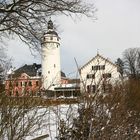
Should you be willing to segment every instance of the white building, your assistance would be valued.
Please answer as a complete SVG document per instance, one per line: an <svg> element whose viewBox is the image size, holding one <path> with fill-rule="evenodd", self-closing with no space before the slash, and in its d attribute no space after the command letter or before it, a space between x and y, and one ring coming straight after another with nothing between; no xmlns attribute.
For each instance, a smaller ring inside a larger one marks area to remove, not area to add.
<svg viewBox="0 0 140 140"><path fill-rule="evenodd" d="M57 87L61 82L61 75L60 58L60 42L59 44L60 39L57 33L54 29L53 22L50 20L49 19L48 26L48 31L44 35L42 46L42 85L45 90L54 90L54 87Z"/></svg>
<svg viewBox="0 0 140 140"><path fill-rule="evenodd" d="M83 66L80 69L80 76L81 92L95 93L96 92L100 91L105 92L109 92L110 89L111 91L112 85L112 84L118 80L119 80L120 74L118 71L118 69L117 65L116 65L109 60L98 54Z"/></svg>

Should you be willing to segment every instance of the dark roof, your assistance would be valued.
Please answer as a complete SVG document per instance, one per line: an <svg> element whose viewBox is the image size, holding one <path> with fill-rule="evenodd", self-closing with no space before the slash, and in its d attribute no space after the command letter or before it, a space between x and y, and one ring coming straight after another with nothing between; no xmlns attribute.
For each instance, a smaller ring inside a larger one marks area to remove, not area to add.
<svg viewBox="0 0 140 140"><path fill-rule="evenodd" d="M13 77L18 77L23 73L25 73L30 76L36 76L37 72L37 70L41 68L41 64L39 64L33 63L32 65L28 65L26 64L18 69L14 71L14 73Z"/></svg>
<svg viewBox="0 0 140 140"><path fill-rule="evenodd" d="M37 74L38 69L42 68L41 67L41 64L39 64L33 63L32 65L28 65L26 64L23 66L14 71L14 74L11 76L16 78L17 77L18 77L23 73L25 73L30 76L36 76ZM66 77L65 73L61 71L61 75L62 77ZM39 74L40 76L42 75L40 74Z"/></svg>
<svg viewBox="0 0 140 140"><path fill-rule="evenodd" d="M66 77L65 73L61 71L61 77Z"/></svg>
<svg viewBox="0 0 140 140"><path fill-rule="evenodd" d="M52 34L58 36L57 32L56 32L52 30L53 31L50 30L46 33L44 34Z"/></svg>
<svg viewBox="0 0 140 140"><path fill-rule="evenodd" d="M52 21L51 18L48 22L48 29L47 33L44 34L50 34L58 36L57 32L55 31L54 30L54 26Z"/></svg>

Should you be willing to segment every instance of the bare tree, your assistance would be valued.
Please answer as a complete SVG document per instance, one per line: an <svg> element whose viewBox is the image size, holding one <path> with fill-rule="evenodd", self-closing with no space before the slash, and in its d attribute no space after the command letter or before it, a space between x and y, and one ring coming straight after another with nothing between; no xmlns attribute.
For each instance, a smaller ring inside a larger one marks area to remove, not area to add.
<svg viewBox="0 0 140 140"><path fill-rule="evenodd" d="M140 49L138 48L128 48L130 49L126 49L123 54L124 60L124 67L127 75L133 78L138 78L140 74Z"/></svg>
<svg viewBox="0 0 140 140"><path fill-rule="evenodd" d="M43 126L44 116L47 115L47 108L42 106L43 107L39 106L41 100L40 99L30 98L10 98L1 93L0 106L0 139L15 140L20 140L25 138L28 136L33 136L38 131L42 132L39 130L44 127ZM47 126L47 121L46 124Z"/></svg>
<svg viewBox="0 0 140 140"><path fill-rule="evenodd" d="M118 70L120 73L123 78L124 70L124 63L122 59L120 58L118 58L116 62L117 67L118 65Z"/></svg>
<svg viewBox="0 0 140 140"><path fill-rule="evenodd" d="M9 69L9 68L11 65L11 60L13 59L9 59L7 55L6 56L6 51L5 50L1 45L0 48L0 90L1 92L4 88L4 83L3 83L6 77L6 74Z"/></svg>
<svg viewBox="0 0 140 140"><path fill-rule="evenodd" d="M0 38L2 41L3 37L9 37L12 35L16 35L23 41L29 45L33 45L37 50L40 43L40 39L43 32L44 34L44 27L48 25L46 25L48 18L49 17L55 15L61 14L72 15L72 13L77 14L81 14L92 17L95 11L95 8L93 4L85 3L84 1L80 0L3 0L1 1L0 2Z"/></svg>
<svg viewBox="0 0 140 140"><path fill-rule="evenodd" d="M139 96L140 90L140 81L135 79L131 79L127 81L117 81L112 85L112 89L106 94L102 91L97 90L93 93L91 92L93 96L82 96L80 101L81 101L78 107L77 115L73 120L69 126L65 121L61 120L60 120L58 137L56 138L59 140L92 140L111 139L115 140L122 139L128 140L126 139L139 139L140 135L140 124L139 126L140 120L140 109L139 111L140 100ZM91 84L95 79L91 75ZM88 94L85 89L83 95L87 95ZM99 79L99 85L101 85L101 83L102 79Z"/></svg>
<svg viewBox="0 0 140 140"><path fill-rule="evenodd" d="M0 48L0 93L2 91L4 87L3 82L4 81L5 69L4 69L6 65L6 63L7 57L4 49L1 45Z"/></svg>
<svg viewBox="0 0 140 140"><path fill-rule="evenodd" d="M122 139L139 139L140 135L140 124L139 126L140 121L139 98L138 99L139 93L139 83L133 81L132 80L130 84L129 81L122 85L117 85L113 88L112 92L105 96L104 97L98 94L97 94L96 98L86 98L79 106L78 111L78 115L77 117L73 119L72 123L73 124L69 125L60 119L59 129L59 133L58 140L68 140L66 139L73 140L91 140L98 139L96 140L105 139L111 139L115 140ZM133 95L133 99L131 98Z"/></svg>

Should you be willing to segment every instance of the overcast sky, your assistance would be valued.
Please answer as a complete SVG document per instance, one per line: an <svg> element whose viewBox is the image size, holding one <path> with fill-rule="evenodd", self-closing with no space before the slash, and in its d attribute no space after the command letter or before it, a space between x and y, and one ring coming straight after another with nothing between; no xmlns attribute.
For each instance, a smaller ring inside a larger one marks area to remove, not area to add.
<svg viewBox="0 0 140 140"><path fill-rule="evenodd" d="M98 10L96 13L97 20L94 21L85 17L81 18L81 20L73 20L69 17L63 16L59 16L55 18L56 24L58 24L60 32L59 35L61 38L61 65L62 69L66 74L70 76L75 76L73 72L77 70L76 65L74 61L74 57L76 58L79 66L83 65L93 57L97 54L98 49L99 53L105 57L110 58L114 62L118 57L122 57L122 53L126 48L135 47L140 47L140 0L96 0L95 5ZM13 64L16 68L25 64L30 64L35 62L37 63L41 63L40 54L36 53L36 56L32 56L28 47L24 45L20 42L16 40L17 41L10 41L8 47L8 55L14 58Z"/></svg>

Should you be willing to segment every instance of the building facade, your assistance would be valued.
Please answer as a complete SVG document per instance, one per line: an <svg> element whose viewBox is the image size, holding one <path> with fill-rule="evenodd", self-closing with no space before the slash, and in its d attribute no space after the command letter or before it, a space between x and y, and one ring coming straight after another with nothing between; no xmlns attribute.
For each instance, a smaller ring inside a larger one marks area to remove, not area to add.
<svg viewBox="0 0 140 140"><path fill-rule="evenodd" d="M6 94L9 96L39 96L41 95L41 91L45 91L44 90L42 83L42 69L41 64L37 64L35 63L31 65L29 65L25 64L25 65L10 73L8 77L5 81L5 86ZM66 84L68 83L68 79L66 78L65 73L64 74L61 70L61 80L60 87L62 84Z"/></svg>
<svg viewBox="0 0 140 140"><path fill-rule="evenodd" d="M41 73L40 68L41 70L41 65L39 64L34 63L33 65L28 65L26 64L18 69L14 71L12 72L14 73L9 74L9 75L5 82L5 86L6 94L9 96L36 96L40 94L41 84L42 86L41 77Z"/></svg>
<svg viewBox="0 0 140 140"><path fill-rule="evenodd" d="M96 56L89 61L83 66L80 69L80 84L81 92L86 93L96 93L100 91L101 92L110 92L111 88L112 90L112 85L117 81L118 81L120 77L120 73L118 71L118 67L108 59L105 58L99 54L96 55Z"/></svg>

